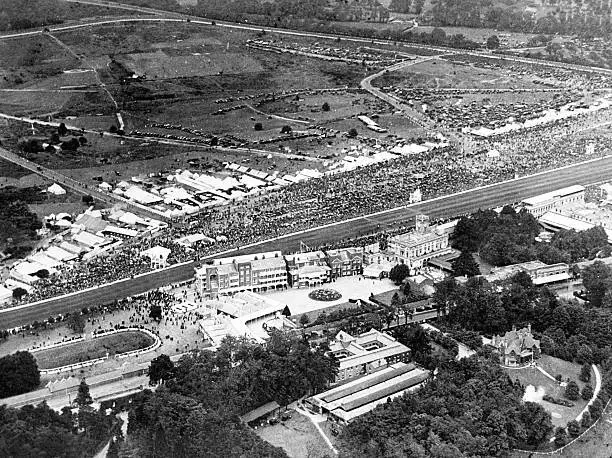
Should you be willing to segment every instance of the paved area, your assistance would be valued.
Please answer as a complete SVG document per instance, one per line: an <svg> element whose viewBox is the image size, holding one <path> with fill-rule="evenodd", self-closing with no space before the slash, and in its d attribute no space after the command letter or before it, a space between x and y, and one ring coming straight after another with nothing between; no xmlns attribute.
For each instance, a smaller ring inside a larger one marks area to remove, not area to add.
<svg viewBox="0 0 612 458"><path fill-rule="evenodd" d="M345 303L350 299L359 299L368 300L371 293L376 294L398 288L388 279L379 280L365 279L360 276L352 276L350 277L342 277L331 283L326 283L321 286L306 288L290 288L284 291L265 293L265 296L288 305L292 315L294 315L325 308L335 305ZM342 296L339 300L327 302L309 299L308 294L317 289L331 289L339 292Z"/></svg>

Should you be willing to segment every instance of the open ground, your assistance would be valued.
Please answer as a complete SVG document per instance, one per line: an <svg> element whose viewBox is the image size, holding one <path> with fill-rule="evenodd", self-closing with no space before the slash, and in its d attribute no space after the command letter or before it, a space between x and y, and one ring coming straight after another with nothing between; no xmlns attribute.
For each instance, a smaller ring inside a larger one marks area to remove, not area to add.
<svg viewBox="0 0 612 458"><path fill-rule="evenodd" d="M519 380L523 386L527 387L530 385L538 389L543 387L544 393L541 395L549 395L559 399L565 399L564 393L566 388L547 377L534 367L527 367L520 369L507 369L509 376L514 380ZM537 364L554 377L558 374L562 375L563 381L570 379L576 382L579 386L581 391L585 383L579 380L580 369L580 365L561 360L547 355L543 355L537 360ZM545 409L551 413L551 420L555 426L565 426L569 421L574 420L588 402L580 398L578 401L571 401L575 404L572 408L554 404L540 399L534 402L540 403Z"/></svg>
<svg viewBox="0 0 612 458"><path fill-rule="evenodd" d="M131 351L145 348L149 346L153 343L153 339L146 333L139 331L126 331L95 338L87 338L83 341L72 343L49 349L37 351L34 355L40 369L50 369L69 365L108 356L112 356Z"/></svg>

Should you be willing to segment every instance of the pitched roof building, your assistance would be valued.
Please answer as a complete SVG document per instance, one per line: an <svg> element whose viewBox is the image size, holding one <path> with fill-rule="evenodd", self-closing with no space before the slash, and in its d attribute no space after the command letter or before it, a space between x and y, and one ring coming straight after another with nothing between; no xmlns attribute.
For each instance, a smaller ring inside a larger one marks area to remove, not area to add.
<svg viewBox="0 0 612 458"><path fill-rule="evenodd" d="M408 361L410 357L410 349L385 333L372 329L367 332L354 337L343 331L337 334L334 341L330 343L330 351L339 361L339 368L336 380L338 382L357 377L376 371L395 363Z"/></svg>
<svg viewBox="0 0 612 458"><path fill-rule="evenodd" d="M533 338L531 331L531 324L519 330L513 327L512 331L509 331L502 337L498 335L493 337L491 345L498 349L500 356L500 363L507 366L518 366L527 364L540 357L540 341Z"/></svg>

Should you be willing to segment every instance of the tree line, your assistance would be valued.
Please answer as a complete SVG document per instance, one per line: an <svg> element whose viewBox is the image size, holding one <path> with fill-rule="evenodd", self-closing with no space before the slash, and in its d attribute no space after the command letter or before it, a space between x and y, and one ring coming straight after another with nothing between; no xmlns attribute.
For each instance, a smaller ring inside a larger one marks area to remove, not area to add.
<svg viewBox="0 0 612 458"><path fill-rule="evenodd" d="M360 456L377 457L400 456L423 457L501 456L510 449L520 446L533 446L539 444L547 438L553 429L550 416L539 404L521 401L524 390L520 383L513 382L494 360L474 356L457 361L449 360L441 363L436 377L415 393L408 393L399 398L382 405L348 425L342 433L340 446L343 456Z"/></svg>
<svg viewBox="0 0 612 458"><path fill-rule="evenodd" d="M230 457L283 457L285 453L263 441L238 420L238 416L271 401L286 405L302 396L322 391L337 374L337 360L325 354L328 349L325 345L313 347L304 338L273 331L270 340L263 346L245 338L226 337L216 352L202 351L185 356L174 366L168 357L159 358L151 365L150 375L152 383L163 383L155 392L146 391L132 402L128 426L129 440L123 447L125 452L147 457L225 456Z"/></svg>
<svg viewBox="0 0 612 458"><path fill-rule="evenodd" d="M483 260L495 266L504 266L538 259L547 264L552 264L561 262L572 263L587 259L593 259L598 255L610 255L610 249L607 235L602 227L598 226L585 231L562 230L554 234L550 243L537 242L535 238L541 231L537 219L524 209L518 212L510 206L505 206L499 214L492 210L482 210L460 219L451 237L451 245L462 252L477 253Z"/></svg>

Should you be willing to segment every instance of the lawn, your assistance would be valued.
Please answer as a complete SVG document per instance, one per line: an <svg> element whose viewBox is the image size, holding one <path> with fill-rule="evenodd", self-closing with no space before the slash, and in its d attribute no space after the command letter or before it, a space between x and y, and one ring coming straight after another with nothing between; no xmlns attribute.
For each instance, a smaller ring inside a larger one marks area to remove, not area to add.
<svg viewBox="0 0 612 458"><path fill-rule="evenodd" d="M39 369L49 369L68 365L95 359L106 356L107 352L111 356L150 346L154 340L148 335L139 331L126 331L119 333L79 342L34 353Z"/></svg>
<svg viewBox="0 0 612 458"><path fill-rule="evenodd" d="M610 458L612 451L612 409L610 405L596 426L562 451L550 455L555 457L570 458ZM529 453L513 451L510 456L513 458L527 458L533 456Z"/></svg>
<svg viewBox="0 0 612 458"><path fill-rule="evenodd" d="M287 421L279 423L275 425L269 425L259 428L255 431L261 438L273 445L278 447L282 447L290 458L320 458L333 455L331 451L324 440L309 419L302 415L296 412L292 412L292 418Z"/></svg>
<svg viewBox="0 0 612 458"><path fill-rule="evenodd" d="M432 89L441 88L480 88L484 89L501 88L533 88L538 87L530 81L518 80L516 74L510 71L497 69L476 67L459 62L441 59L434 59L423 62L388 73L374 80L375 85L381 87L392 85L403 87L424 87Z"/></svg>
<svg viewBox="0 0 612 458"><path fill-rule="evenodd" d="M532 367L520 369L506 369L509 375L513 381L517 379L526 387L532 384L536 389L542 387L544 390L544 394L550 395L556 398L565 399L564 393L566 389L544 375L540 371ZM552 375L562 374L564 380L569 378L577 382L581 390L584 385L578 378L580 370L580 365L571 363L555 358L548 356L542 356L538 361L538 365ZM554 404L541 400L536 401L551 413L551 420L555 426L565 426L568 421L575 419L578 414L582 411L587 402L581 399L573 402L575 407L566 407Z"/></svg>

